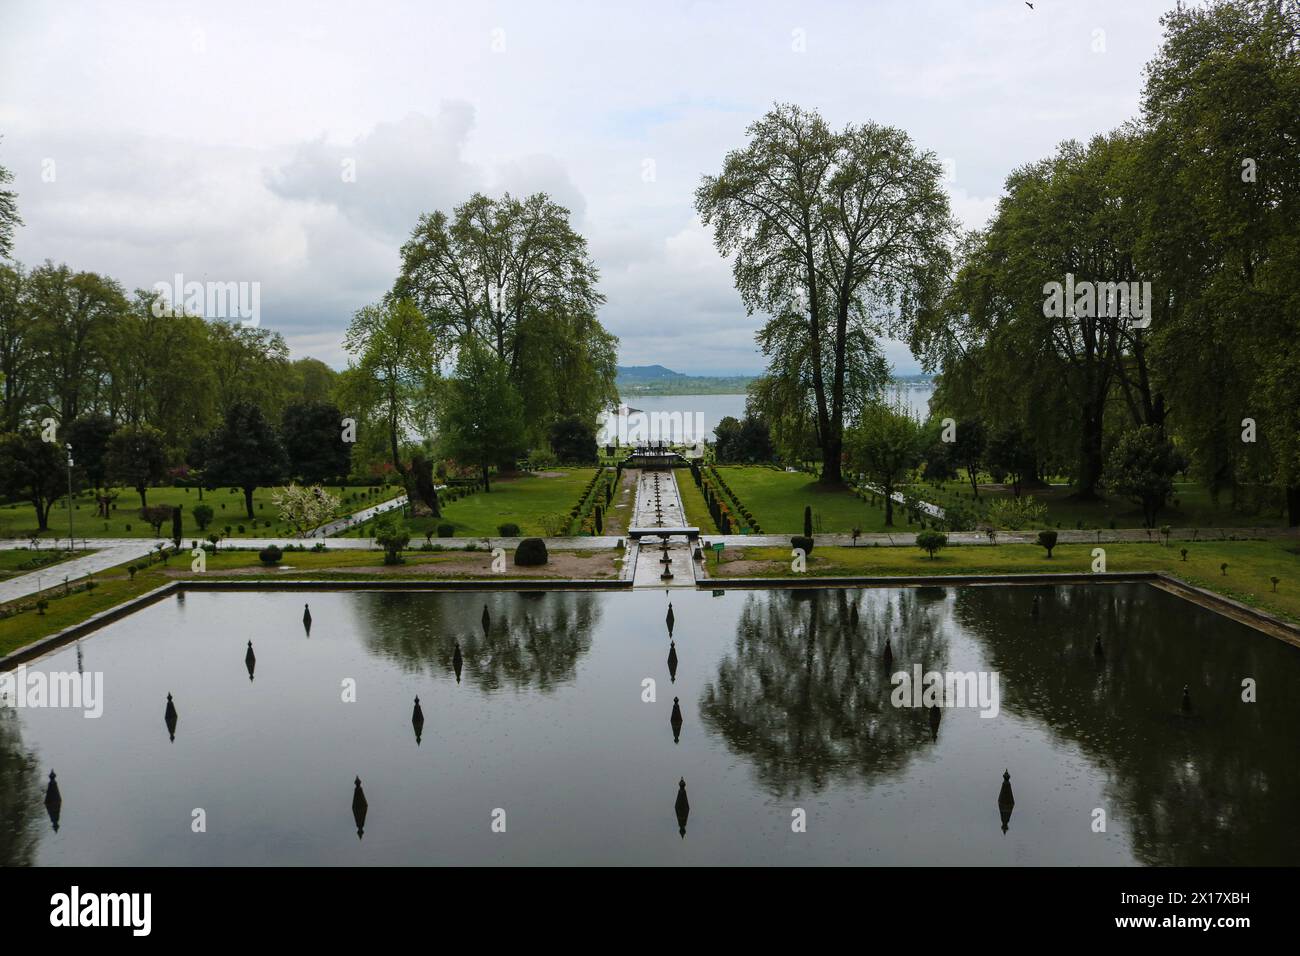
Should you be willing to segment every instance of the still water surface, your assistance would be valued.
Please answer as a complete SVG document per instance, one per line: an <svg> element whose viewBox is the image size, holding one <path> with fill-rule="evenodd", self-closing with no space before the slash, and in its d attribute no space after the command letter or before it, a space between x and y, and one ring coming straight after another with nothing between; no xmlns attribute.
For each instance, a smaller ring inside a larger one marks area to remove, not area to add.
<svg viewBox="0 0 1300 956"><path fill-rule="evenodd" d="M1300 722L1300 651L1144 585L673 593L677 666L671 678L664 593L198 592L167 599L80 642L82 668L105 673L105 710L98 720L67 710L0 709L0 862L8 864L435 864L439 863L866 864L1299 864L1300 770L1295 741ZM1001 712L983 719L977 709L946 709L934 740L926 712L892 707L883 650L888 637L896 670L997 671ZM62 799L57 833L41 800L49 770L57 770ZM77 669L77 648L71 645L30 666L48 671ZM1004 834L997 802L1005 767L1016 800ZM360 776L368 806L361 839L353 813L354 779ZM675 806L682 777L690 800L683 838ZM179 713L173 742L163 721L168 692ZM1245 677L1258 681L1258 704L1240 701ZM425 717L419 744L411 722L416 694ZM807 832L792 831L794 810L806 811ZM676 742L671 717L674 697L683 715ZM304 600L314 615L309 636L300 622ZM656 702L642 701L644 680L655 680ZM1188 716L1179 707L1184 683L1195 705ZM1092 832L1096 808L1105 810L1105 833ZM505 833L492 832L494 811L505 811ZM256 658L251 681L244 656L251 639ZM206 833L191 830L197 808L206 816ZM355 681L355 702L342 701L348 680Z"/></svg>

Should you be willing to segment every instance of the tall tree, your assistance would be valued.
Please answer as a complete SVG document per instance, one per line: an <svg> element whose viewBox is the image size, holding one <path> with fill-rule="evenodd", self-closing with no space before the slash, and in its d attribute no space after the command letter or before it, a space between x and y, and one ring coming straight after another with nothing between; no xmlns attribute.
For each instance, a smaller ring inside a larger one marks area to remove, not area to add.
<svg viewBox="0 0 1300 956"><path fill-rule="evenodd" d="M919 424L905 412L880 404L867 407L856 425L848 433L847 452L850 465L873 481L884 496L886 525L893 525L893 495L919 461L921 433Z"/></svg>
<svg viewBox="0 0 1300 956"><path fill-rule="evenodd" d="M775 372L790 374L811 385L822 456L822 482L840 484L846 410L851 403L850 372L854 357L884 332L906 327L940 300L950 257L947 241L954 229L937 157L916 148L904 131L868 122L832 132L818 113L780 104L749 128L749 144L728 154L719 176L706 176L696 193L696 207L703 221L714 228L715 245L723 255L735 254L733 274L746 309L774 315L759 337L766 351L781 357Z"/></svg>
<svg viewBox="0 0 1300 956"><path fill-rule="evenodd" d="M434 407L441 350L425 318L412 302L406 299L392 299L381 304L365 307L356 313L345 336L345 348L352 359L340 389L340 399L349 417L374 416L380 424L387 441L392 467L401 476L408 470L401 457L401 446L411 433L422 434L428 431Z"/></svg>
<svg viewBox="0 0 1300 956"><path fill-rule="evenodd" d="M76 463L76 469L85 477L91 488L98 490L104 487L108 476L108 456L111 438L116 427L108 416L97 413L88 413L80 416L67 425L61 436L66 444L71 445L73 457Z"/></svg>
<svg viewBox="0 0 1300 956"><path fill-rule="evenodd" d="M553 419L570 413L593 419L601 408L615 399L615 340L600 324L595 315L604 298L597 290L598 272L587 251L586 240L571 227L569 211L541 192L522 199L506 194L500 200L477 194L453 210L451 218L441 211L422 215L408 242L402 248L402 267L393 295L413 300L440 341L478 340L495 354L518 391L528 397L526 414L531 435L541 441Z"/></svg>
<svg viewBox="0 0 1300 956"><path fill-rule="evenodd" d="M49 406L63 423L69 423L94 402L107 369L106 356L111 347L111 333L116 321L127 309L127 301L119 284L94 273L72 271L67 265L55 266L49 261L29 274L26 286L26 298L33 322L32 346L37 354Z"/></svg>
<svg viewBox="0 0 1300 956"><path fill-rule="evenodd" d="M522 403L510 380L508 368L491 350L474 338L461 341L458 351L455 376L449 383L439 418L440 438L447 456L479 468L486 492L490 490L490 466L513 457L523 446L523 414Z"/></svg>
<svg viewBox="0 0 1300 956"><path fill-rule="evenodd" d="M210 487L231 486L240 488L244 493L247 517L251 519L256 517L253 505L253 493L259 487L277 485L284 478L288 463L283 447L275 431L258 406L242 401L233 406L227 413L224 421L208 438L205 445L204 478Z"/></svg>
<svg viewBox="0 0 1300 956"><path fill-rule="evenodd" d="M55 500L67 490L65 482L65 459L59 443L43 441L37 431L30 429L0 435L0 495L28 500L34 506L39 531L47 531L49 512Z"/></svg>
<svg viewBox="0 0 1300 956"><path fill-rule="evenodd" d="M11 256L14 233L17 227L23 224L17 210L17 195L13 190L0 188L0 259L5 259ZM0 187L4 187L13 180L12 172L0 164Z"/></svg>
<svg viewBox="0 0 1300 956"><path fill-rule="evenodd" d="M286 408L281 425L281 436L288 459L289 474L309 484L317 484L349 473L352 444L343 440L342 412L337 406L327 402L294 403Z"/></svg>
<svg viewBox="0 0 1300 956"><path fill-rule="evenodd" d="M109 479L135 489L140 498L142 509L148 507L147 488L163 478L166 466L166 455L164 439L161 432L149 425L129 425L119 429L109 438L106 459L106 468Z"/></svg>
<svg viewBox="0 0 1300 956"><path fill-rule="evenodd" d="M20 265L0 264L0 381L0 432L15 431L25 420L39 395L38 363L40 355L33 342L34 325L26 298L26 274Z"/></svg>

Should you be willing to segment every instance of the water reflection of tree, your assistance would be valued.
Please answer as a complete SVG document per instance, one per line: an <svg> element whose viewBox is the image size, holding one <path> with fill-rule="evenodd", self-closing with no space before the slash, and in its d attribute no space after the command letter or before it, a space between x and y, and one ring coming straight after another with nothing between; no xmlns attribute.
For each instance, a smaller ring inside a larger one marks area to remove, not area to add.
<svg viewBox="0 0 1300 956"><path fill-rule="evenodd" d="M820 791L836 778L869 781L901 771L911 754L930 740L926 713L892 706L890 672L881 661L887 637L891 642L895 671L920 663L925 668L942 667L947 648L941 625L950 613L949 603L931 592L906 589L886 591L836 590L793 590L750 594L738 622L734 652L719 663L716 679L706 686L699 703L703 719L726 739L730 747L753 761L758 780L776 796L797 795L804 786ZM853 606L857 606L858 624L853 623Z"/></svg>
<svg viewBox="0 0 1300 956"><path fill-rule="evenodd" d="M0 706L0 866L30 866L35 862L43 797L36 760L33 755L24 750L16 712L10 706Z"/></svg>
<svg viewBox="0 0 1300 956"><path fill-rule="evenodd" d="M369 592L359 604L365 643L372 652L384 655L409 670L439 674L453 673L452 659L456 642L460 643L464 662L462 677L488 691L505 686L546 690L573 679L578 661L588 652L600 614L599 595L582 591L554 592L441 592L437 593ZM489 608L490 624L485 635L481 619L484 604Z"/></svg>
<svg viewBox="0 0 1300 956"><path fill-rule="evenodd" d="M1291 690L1300 684L1300 651L1146 585L1044 588L964 588L958 592L956 617L988 644L990 666L1002 673L1003 709L1031 716L1074 744L1112 775L1108 796L1121 809L1138 859L1152 865L1295 864L1300 861L1300 823L1296 812L1300 775L1293 734L1300 725L1300 702ZM1260 684L1259 703L1242 703L1241 680L1253 676ZM1179 707L1184 684L1189 685L1194 714L1184 718ZM1034 592L1044 597L1037 623L1029 611ZM1105 654L1099 661L1093 651L1098 634Z"/></svg>

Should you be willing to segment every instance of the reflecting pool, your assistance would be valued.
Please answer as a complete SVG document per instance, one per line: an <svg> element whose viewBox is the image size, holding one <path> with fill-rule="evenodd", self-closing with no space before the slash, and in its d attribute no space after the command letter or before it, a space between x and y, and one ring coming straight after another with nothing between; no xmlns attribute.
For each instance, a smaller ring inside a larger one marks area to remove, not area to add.
<svg viewBox="0 0 1300 956"><path fill-rule="evenodd" d="M0 864L893 864L1300 864L1300 651L1147 585L694 592L195 592L173 596L28 665L28 672L103 674L102 717L71 708L0 707ZM946 706L893 706L891 674L917 668L994 678L998 707ZM58 800L46 802L50 772L57 773Z"/></svg>

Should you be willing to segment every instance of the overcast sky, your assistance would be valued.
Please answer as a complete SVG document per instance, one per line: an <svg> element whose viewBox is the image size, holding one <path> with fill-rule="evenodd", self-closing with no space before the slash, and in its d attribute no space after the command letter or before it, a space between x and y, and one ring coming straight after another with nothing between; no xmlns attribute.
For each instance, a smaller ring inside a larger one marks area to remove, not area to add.
<svg viewBox="0 0 1300 956"><path fill-rule="evenodd" d="M131 290L173 278L261 282L262 325L284 332L295 357L310 355L342 367L341 336L353 311L383 295L399 268L399 248L422 211L449 209L475 191L549 192L568 207L602 274L603 323L621 339L621 364L660 364L696 374L749 373L762 368L752 337L762 317L746 315L723 260L693 212L692 191L775 100L818 109L833 126L870 120L904 127L919 145L954 163L953 209L968 227L984 224L1011 168L1051 153L1058 142L1109 130L1137 113L1143 65L1157 50L1164 0L1034 0L927 0L773 3L425 3L347 2L93 3L0 1L0 162L14 172L22 218L14 256L31 267L46 259L114 276ZM899 374L918 370L904 346L887 348ZM356 182L344 182L344 161L354 163Z"/></svg>

